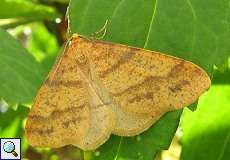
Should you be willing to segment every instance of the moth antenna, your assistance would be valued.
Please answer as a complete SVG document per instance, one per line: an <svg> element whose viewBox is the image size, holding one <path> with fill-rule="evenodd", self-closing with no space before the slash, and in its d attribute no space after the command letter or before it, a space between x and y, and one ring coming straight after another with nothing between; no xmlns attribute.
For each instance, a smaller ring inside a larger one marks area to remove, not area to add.
<svg viewBox="0 0 230 160"><path fill-rule="evenodd" d="M103 33L102 36L101 36L96 39L103 39L107 32L107 28L105 28Z"/></svg>
<svg viewBox="0 0 230 160"><path fill-rule="evenodd" d="M93 33L91 35L90 39L101 39L105 36L107 32L107 27L109 19L108 21L108 18L105 22L105 23L101 29L100 30ZM95 37L100 34L102 33L103 34L99 37Z"/></svg>

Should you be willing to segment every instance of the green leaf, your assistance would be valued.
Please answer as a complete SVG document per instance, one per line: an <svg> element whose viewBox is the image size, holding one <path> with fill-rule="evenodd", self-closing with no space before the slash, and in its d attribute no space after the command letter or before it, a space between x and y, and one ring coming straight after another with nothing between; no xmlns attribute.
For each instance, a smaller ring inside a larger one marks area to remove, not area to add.
<svg viewBox="0 0 230 160"><path fill-rule="evenodd" d="M1 29L0 30L0 67L0 94L0 98L4 99L9 103L30 103L34 98L39 86L41 85L43 77L42 76L41 67L39 63L33 58L31 54L30 54L12 37L7 33Z"/></svg>
<svg viewBox="0 0 230 160"><path fill-rule="evenodd" d="M28 23L34 20L24 19L0 19L0 27L4 29L13 28L18 26L21 25Z"/></svg>
<svg viewBox="0 0 230 160"><path fill-rule="evenodd" d="M76 0L72 0L69 7L70 27L70 33L77 33L84 36L89 36L93 33L101 29L108 19L107 32L103 40L154 50L169 54L189 60L201 66L211 75L214 64L221 65L227 62L227 58L230 54L230 36L229 23L230 17L229 2L226 0L215 1L217 0L203 0L149 0L142 1L136 0ZM114 159L118 160L133 159L138 158L134 155L139 153L139 159L148 160L152 159L156 151L167 148L176 129L178 124L178 120L180 116L180 111L168 114L169 118L162 117L158 123L162 125L156 125L143 134L142 139L146 138L146 142L150 142L154 141L154 143L145 143L146 145L136 142L134 138L122 138L114 136L104 145L100 149L100 155L98 159L107 160ZM164 128L165 133L159 128ZM150 136L145 136L148 132Z"/></svg>
<svg viewBox="0 0 230 160"><path fill-rule="evenodd" d="M222 72L218 70L214 70L214 74L215 76L213 78L213 82L211 83L215 84L219 84L223 85L226 84L230 84L230 67L227 69L223 72Z"/></svg>
<svg viewBox="0 0 230 160"><path fill-rule="evenodd" d="M45 19L48 20L53 20L59 16L58 12L53 8L48 6L43 5L34 3L29 1L15 0L1 0L0 3L1 8L0 13L0 19L18 18L22 19L39 20Z"/></svg>
<svg viewBox="0 0 230 160"><path fill-rule="evenodd" d="M24 106L18 106L16 110L14 110L11 108L8 109L7 112L3 113L0 112L0 137L3 138L21 138L22 140L22 149L23 153L25 152L28 146L27 142L25 138L24 131L24 121L28 114L29 110L29 108Z"/></svg>
<svg viewBox="0 0 230 160"><path fill-rule="evenodd" d="M46 2L55 2L63 4L68 4L69 0L46 0Z"/></svg>
<svg viewBox="0 0 230 160"><path fill-rule="evenodd" d="M13 137L22 137L24 133L23 126L23 120L27 117L29 109L28 107L21 106L17 106L19 107L15 110L14 110L11 108L8 109L7 112L3 113L0 112L0 137L8 138Z"/></svg>
<svg viewBox="0 0 230 160"><path fill-rule="evenodd" d="M207 94L202 97L199 102L198 109L193 113L189 113L192 111L185 110L185 113L183 115L182 127L184 132L182 139L182 146L183 146L181 158L183 160L195 160L193 159L204 160L206 159L211 160L225 160L229 159L230 155L230 106L230 85L213 85Z"/></svg>
<svg viewBox="0 0 230 160"><path fill-rule="evenodd" d="M56 38L55 35L51 34L47 29L43 23L34 23L28 26L31 28L31 34L27 42L27 48L30 53L34 56L36 60L42 63L43 70L45 71L45 76L51 68L53 63L54 63L56 57L59 50L60 49Z"/></svg>
<svg viewBox="0 0 230 160"><path fill-rule="evenodd" d="M208 3L204 0L180 0L176 1L168 0L161 1L147 0L141 3L137 0L115 0L111 1L97 0L93 1L89 0L78 0L70 2L70 29L71 33L78 33L87 36L99 30L104 24L106 20L110 20L107 26L107 33L104 40L145 48L163 52L192 61L206 69L211 74L213 64L221 65L223 62L227 62L227 58L230 54L230 33L229 29L230 25L230 15L229 2L226 0L215 1L217 0L210 0Z"/></svg>
<svg viewBox="0 0 230 160"><path fill-rule="evenodd" d="M167 149L167 146L169 146L172 138L179 122L181 111L177 111L173 112L170 112L166 114L162 117L162 120L153 125L150 129L143 133L137 136L133 137L127 137L111 136L111 138L102 146L98 149L96 151L92 160L108 160L112 159L121 160L152 160L158 150Z"/></svg>

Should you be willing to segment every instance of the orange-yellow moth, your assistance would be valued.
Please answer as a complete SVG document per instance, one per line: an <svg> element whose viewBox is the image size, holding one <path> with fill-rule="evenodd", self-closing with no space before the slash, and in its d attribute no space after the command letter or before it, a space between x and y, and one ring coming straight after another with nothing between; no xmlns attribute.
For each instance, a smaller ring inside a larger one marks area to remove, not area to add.
<svg viewBox="0 0 230 160"><path fill-rule="evenodd" d="M94 150L102 144L113 134L124 136L131 136L139 134L146 130L167 112L185 107L197 100L199 96L209 88L211 82L209 77L205 71L196 65L190 62L179 58L147 50L118 44L114 44L95 40L88 40L77 35L73 35L59 61L55 64L37 95L29 115L26 125L26 132L29 143L33 146L46 147L59 147L71 144L85 150Z"/></svg>

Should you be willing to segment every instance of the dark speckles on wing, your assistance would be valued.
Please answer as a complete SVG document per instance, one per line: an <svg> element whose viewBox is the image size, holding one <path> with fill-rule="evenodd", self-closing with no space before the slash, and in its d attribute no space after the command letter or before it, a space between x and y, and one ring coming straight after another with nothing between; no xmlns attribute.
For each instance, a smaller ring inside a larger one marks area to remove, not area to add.
<svg viewBox="0 0 230 160"><path fill-rule="evenodd" d="M147 77L141 82L133 85L129 87L124 90L117 93L109 93L112 95L116 97L123 95L124 93L133 89L135 89L139 87L141 85L147 84L152 81L160 81L165 79L165 77L152 76L148 76L150 77Z"/></svg>
<svg viewBox="0 0 230 160"><path fill-rule="evenodd" d="M45 124L49 125L50 121L55 121L65 114L75 113L78 112L85 107L85 104L78 107L70 107L64 110L56 110L51 113L50 116L46 117L45 117L38 115L30 115L29 118L31 122L31 123L40 122L41 124ZM29 132L34 132L40 135L48 135L54 132L54 128L52 125L51 127L43 128L31 128L26 131ZM75 125L85 118L86 117L79 116L74 118L68 119L63 119L61 123L63 128L68 128L72 122Z"/></svg>
<svg viewBox="0 0 230 160"><path fill-rule="evenodd" d="M27 133L36 133L43 136L52 134L54 132L54 128L51 126L52 127L41 129L34 129L36 128L32 129L27 129Z"/></svg>
<svg viewBox="0 0 230 160"><path fill-rule="evenodd" d="M188 85L190 85L190 82L186 80L182 80L180 81L175 85L171 87L168 88L173 92L177 92L182 90L183 86Z"/></svg>
<svg viewBox="0 0 230 160"><path fill-rule="evenodd" d="M110 73L114 71L122 65L130 61L135 54L137 50L138 49L132 48L131 47L130 51L128 51L125 53L123 55L118 61L118 62L113 65L111 65L111 67L104 71L99 74L99 77L103 78Z"/></svg>
<svg viewBox="0 0 230 160"><path fill-rule="evenodd" d="M167 77L170 77L168 78L172 77L176 77L177 76L179 71L184 67L185 61L184 60L180 60L182 61L173 67L172 68L168 74Z"/></svg>
<svg viewBox="0 0 230 160"><path fill-rule="evenodd" d="M31 118L31 120L39 120L37 121L47 120L51 118L51 119L55 119L60 118L61 115L65 113L74 113L78 112L84 108L85 106L85 104L84 104L80 106L75 107L77 106L67 108L63 110L55 110L49 115L51 116L45 117L38 115L29 115L29 118Z"/></svg>
<svg viewBox="0 0 230 160"><path fill-rule="evenodd" d="M70 120L66 121L62 123L64 128L67 128L65 129L69 128L69 126L72 122L72 124L76 124L77 121L78 123L83 119L80 117L76 117L78 118L74 118Z"/></svg>
<svg viewBox="0 0 230 160"><path fill-rule="evenodd" d="M48 78L45 82L45 85L48 85L49 87L56 86L61 86L70 87L81 88L82 86L82 81L79 80L75 81L61 81L63 80L57 81L56 80L50 81Z"/></svg>
<svg viewBox="0 0 230 160"><path fill-rule="evenodd" d="M128 99L128 102L131 103L136 102L140 102L142 100L149 100L153 101L153 92L147 92L147 93L139 95L136 95L135 97Z"/></svg>

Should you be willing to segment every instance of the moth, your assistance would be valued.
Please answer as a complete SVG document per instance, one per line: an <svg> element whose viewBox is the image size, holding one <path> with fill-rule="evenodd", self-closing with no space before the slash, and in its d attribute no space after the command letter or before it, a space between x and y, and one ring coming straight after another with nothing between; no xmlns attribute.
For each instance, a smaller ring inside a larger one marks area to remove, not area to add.
<svg viewBox="0 0 230 160"><path fill-rule="evenodd" d="M209 76L202 68L188 61L161 53L119 44L115 44L96 40L90 40L74 34L67 44L64 52L52 69L44 83L38 92L28 117L25 130L29 143L33 146L54 148L72 144L84 150L94 150L104 143L112 134L123 136L133 136L142 133L155 123L161 116L167 112L179 109L189 105L198 99L198 97L208 89L211 83Z"/></svg>

